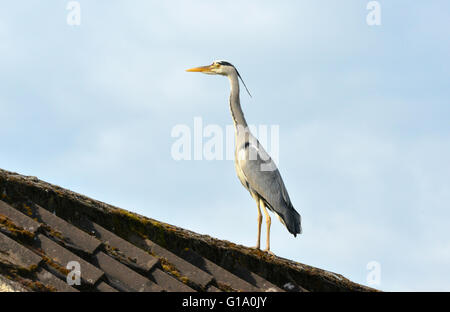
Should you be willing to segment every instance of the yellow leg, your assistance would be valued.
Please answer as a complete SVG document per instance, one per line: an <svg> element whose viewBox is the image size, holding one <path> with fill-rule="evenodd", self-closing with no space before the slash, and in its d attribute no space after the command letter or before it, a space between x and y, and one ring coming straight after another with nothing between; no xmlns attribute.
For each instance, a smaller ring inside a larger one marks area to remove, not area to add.
<svg viewBox="0 0 450 312"><path fill-rule="evenodd" d="M270 215L269 215L264 203L262 200L260 200L260 204L263 208L266 220L267 235L266 240L266 247L265 251L270 252L270 233L271 219Z"/></svg>
<svg viewBox="0 0 450 312"><path fill-rule="evenodd" d="M260 249L260 240L261 232L262 216L260 208L260 202L258 198L257 200L258 216L257 215L258 231L257 242L256 249Z"/></svg>

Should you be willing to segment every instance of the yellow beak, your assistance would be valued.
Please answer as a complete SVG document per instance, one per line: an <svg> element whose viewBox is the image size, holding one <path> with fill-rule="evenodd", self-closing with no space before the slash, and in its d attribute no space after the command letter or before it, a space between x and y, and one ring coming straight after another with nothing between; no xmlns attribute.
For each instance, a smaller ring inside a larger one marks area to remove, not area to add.
<svg viewBox="0 0 450 312"><path fill-rule="evenodd" d="M207 65L209 66L204 66L192 68L185 70L188 72L195 72L210 73L211 71L211 65Z"/></svg>

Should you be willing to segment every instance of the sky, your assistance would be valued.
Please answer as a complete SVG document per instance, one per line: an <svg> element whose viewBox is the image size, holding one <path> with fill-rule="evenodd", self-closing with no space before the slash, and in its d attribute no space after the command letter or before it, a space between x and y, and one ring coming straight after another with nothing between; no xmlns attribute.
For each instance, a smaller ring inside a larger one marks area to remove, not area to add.
<svg viewBox="0 0 450 312"><path fill-rule="evenodd" d="M368 1L255 1L105 1L79 1L80 25L73 25L73 6L67 9L68 1L17 0L0 2L0 168L32 176L113 205L174 225L246 246L256 246L257 210L254 201L236 177L233 160L176 160L173 156L173 130L180 126L195 137L194 118L201 118L204 127L211 125L224 131L232 122L228 106L229 84L224 77L185 72L186 68L210 64L213 60L225 59L237 67L252 95L241 92L242 108L249 124L278 127L278 166L294 206L302 217L303 234L293 238L274 215L271 230L271 249L276 255L341 274L353 281L387 291L450 291L450 122L450 40L450 3L444 0L422 1L378 1L381 25L367 25ZM211 138L199 136L204 145ZM265 246L264 225L261 244Z"/></svg>

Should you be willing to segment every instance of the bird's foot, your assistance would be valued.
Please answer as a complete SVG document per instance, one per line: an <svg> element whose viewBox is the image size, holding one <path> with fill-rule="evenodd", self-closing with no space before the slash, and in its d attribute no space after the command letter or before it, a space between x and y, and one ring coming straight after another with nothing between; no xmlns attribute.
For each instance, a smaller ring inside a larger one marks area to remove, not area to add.
<svg viewBox="0 0 450 312"><path fill-rule="evenodd" d="M268 249L265 249L264 252L265 252L269 255L274 257L275 255L273 252Z"/></svg>

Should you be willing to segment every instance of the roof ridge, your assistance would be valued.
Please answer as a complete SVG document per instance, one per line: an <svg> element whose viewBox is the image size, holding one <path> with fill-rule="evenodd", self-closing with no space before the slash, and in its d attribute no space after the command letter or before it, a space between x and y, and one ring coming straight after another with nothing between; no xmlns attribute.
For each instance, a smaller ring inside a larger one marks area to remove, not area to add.
<svg viewBox="0 0 450 312"><path fill-rule="evenodd" d="M195 232L150 218L88 197L41 180L33 176L26 176L0 169L0 200L19 201L29 200L46 209L55 212L60 217L73 224L80 224L82 217L86 217L100 226L137 246L145 239L149 239L155 243L182 258L184 249L189 249L215 264L220 263L220 267L235 274L237 264L280 288L289 283L296 285L297 289L306 289L312 291L377 291L369 287L355 283L341 275L291 260L271 255L258 250Z"/></svg>

